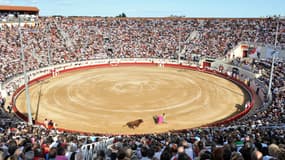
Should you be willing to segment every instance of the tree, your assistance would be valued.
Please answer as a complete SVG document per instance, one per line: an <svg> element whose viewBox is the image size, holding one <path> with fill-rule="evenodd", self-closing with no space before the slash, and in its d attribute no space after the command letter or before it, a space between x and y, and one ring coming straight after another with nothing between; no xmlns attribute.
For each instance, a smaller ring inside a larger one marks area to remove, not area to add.
<svg viewBox="0 0 285 160"><path fill-rule="evenodd" d="M122 13L115 17L123 18L127 17L125 13L124 12Z"/></svg>

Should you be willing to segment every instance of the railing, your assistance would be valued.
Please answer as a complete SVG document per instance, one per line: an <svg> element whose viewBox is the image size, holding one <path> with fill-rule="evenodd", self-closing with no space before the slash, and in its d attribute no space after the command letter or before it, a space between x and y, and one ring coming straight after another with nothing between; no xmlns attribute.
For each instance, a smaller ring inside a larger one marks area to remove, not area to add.
<svg viewBox="0 0 285 160"><path fill-rule="evenodd" d="M114 143L114 139L116 138L110 138L99 142L97 142L90 144L83 145L81 148L82 152L83 152L84 160L90 160L94 158L94 153L95 155L98 151L103 150L106 154L107 150L107 146L108 146Z"/></svg>

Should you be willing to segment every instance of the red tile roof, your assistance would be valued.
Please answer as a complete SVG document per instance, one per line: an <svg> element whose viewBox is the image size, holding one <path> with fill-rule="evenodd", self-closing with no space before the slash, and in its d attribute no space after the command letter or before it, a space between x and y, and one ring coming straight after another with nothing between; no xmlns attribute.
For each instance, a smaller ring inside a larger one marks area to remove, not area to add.
<svg viewBox="0 0 285 160"><path fill-rule="evenodd" d="M26 11L39 12L39 9L37 7L25 6L8 6L0 5L0 11Z"/></svg>

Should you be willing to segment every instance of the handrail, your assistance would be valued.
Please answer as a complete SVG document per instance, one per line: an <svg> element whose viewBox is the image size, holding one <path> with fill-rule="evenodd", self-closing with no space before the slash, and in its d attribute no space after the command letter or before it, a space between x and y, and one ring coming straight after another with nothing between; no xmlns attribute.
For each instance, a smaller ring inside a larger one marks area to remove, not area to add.
<svg viewBox="0 0 285 160"><path fill-rule="evenodd" d="M106 151L105 152L105 154L107 150L107 146L112 145L115 139L114 137L112 138L110 138L102 141L89 144L86 144L81 147L81 149L83 153L84 160L89 160L94 158L94 153L95 153L100 150Z"/></svg>

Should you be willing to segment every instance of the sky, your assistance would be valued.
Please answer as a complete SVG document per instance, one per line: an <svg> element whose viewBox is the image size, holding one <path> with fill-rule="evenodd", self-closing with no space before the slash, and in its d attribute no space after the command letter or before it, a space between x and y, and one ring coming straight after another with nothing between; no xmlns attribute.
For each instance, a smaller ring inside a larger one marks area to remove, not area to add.
<svg viewBox="0 0 285 160"><path fill-rule="evenodd" d="M129 17L165 17L173 15L175 16L198 17L263 17L277 15L285 16L285 0L170 0L100 0L0 0L0 5L8 5L35 6L40 9L40 16L62 15L65 16L101 16L105 17L114 16L124 13Z"/></svg>

